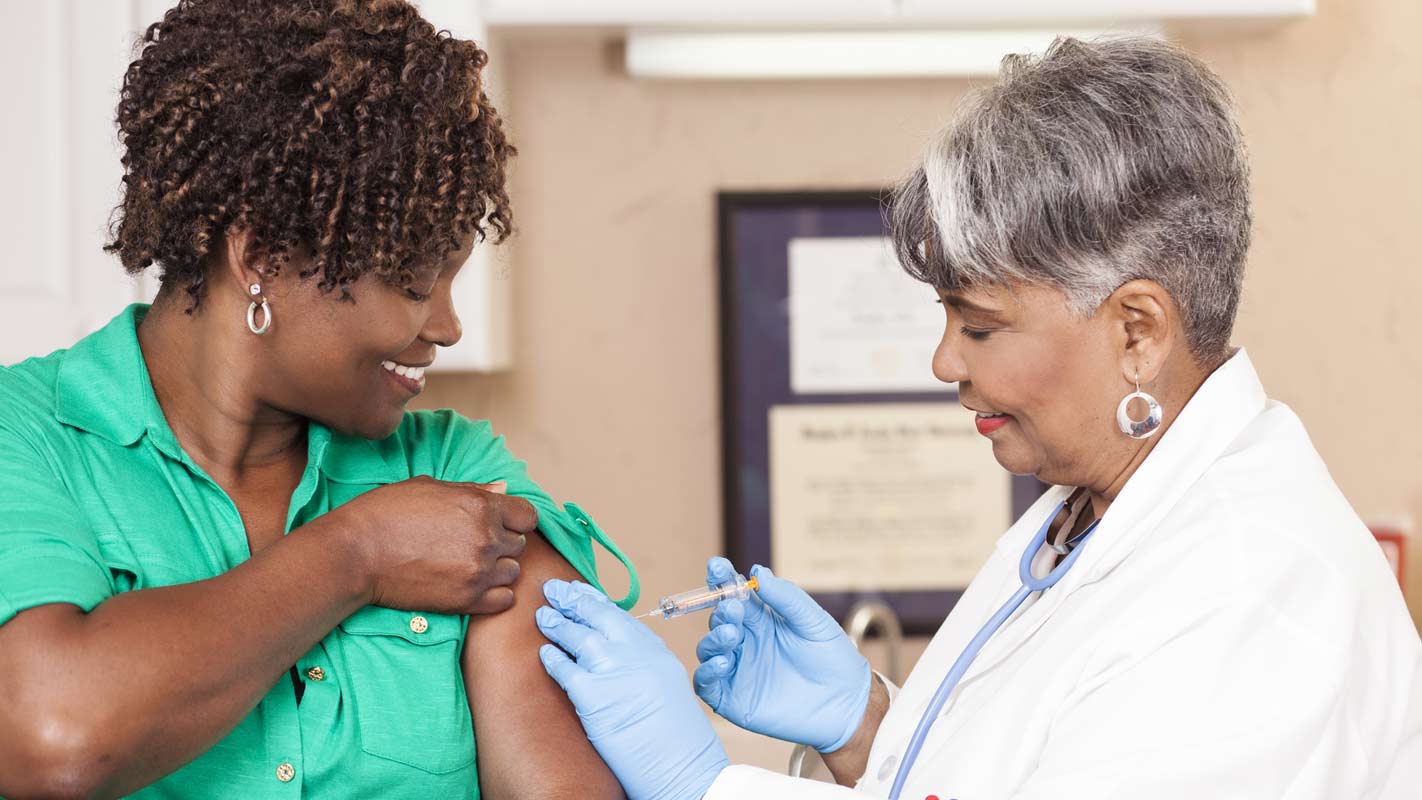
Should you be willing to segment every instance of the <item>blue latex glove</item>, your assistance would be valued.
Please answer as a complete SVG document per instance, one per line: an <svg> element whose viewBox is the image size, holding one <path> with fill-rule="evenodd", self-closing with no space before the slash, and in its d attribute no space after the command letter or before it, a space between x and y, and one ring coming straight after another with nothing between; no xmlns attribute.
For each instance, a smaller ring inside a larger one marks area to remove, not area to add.
<svg viewBox="0 0 1422 800"><path fill-rule="evenodd" d="M559 646L544 645L539 652L546 671L569 695L591 742L618 779L630 800L700 800L729 761L721 744L689 687L685 669L656 634L610 601L601 592L584 583L549 580L543 587L549 605L536 610L537 625L546 637Z"/></svg>
<svg viewBox="0 0 1422 800"><path fill-rule="evenodd" d="M872 679L869 663L848 638L839 624L794 583L775 577L770 569L757 565L750 570L760 587L745 600L726 600L712 613L710 632L699 642L696 653L701 664L694 673L695 692L716 712L740 727L779 739L810 745L825 754L843 747L856 732L866 710ZM708 586L720 586L733 580L734 570L725 558L712 558L708 564Z"/></svg>

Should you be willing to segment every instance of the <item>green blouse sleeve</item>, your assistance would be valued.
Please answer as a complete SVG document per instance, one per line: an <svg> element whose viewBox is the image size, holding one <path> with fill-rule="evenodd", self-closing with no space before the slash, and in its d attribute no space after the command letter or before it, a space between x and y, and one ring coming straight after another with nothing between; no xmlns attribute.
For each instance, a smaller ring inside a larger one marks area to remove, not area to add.
<svg viewBox="0 0 1422 800"><path fill-rule="evenodd" d="M526 464L508 452L503 436L495 436L488 421L473 421L451 410L412 412L411 416L424 417L413 422L424 428L423 435L437 437L442 457L438 461L435 477L445 480L485 483L506 481L509 494L522 497L533 503L539 514L539 528L545 537L592 586L603 588L598 578L593 547L594 542L603 547L625 566L629 575L629 590L625 597L615 602L624 609L631 609L639 599L640 587L638 575L630 560L583 509L572 503L558 504L528 476Z"/></svg>
<svg viewBox="0 0 1422 800"><path fill-rule="evenodd" d="M112 577L101 556L98 541L50 462L30 438L5 426L0 426L0 624L4 624L19 612L35 606L53 603L72 603L87 612L115 593Z"/></svg>

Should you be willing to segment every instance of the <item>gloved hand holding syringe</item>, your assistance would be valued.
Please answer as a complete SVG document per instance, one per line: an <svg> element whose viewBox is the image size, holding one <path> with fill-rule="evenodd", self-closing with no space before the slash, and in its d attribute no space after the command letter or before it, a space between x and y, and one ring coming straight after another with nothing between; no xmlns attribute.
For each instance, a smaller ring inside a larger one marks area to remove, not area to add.
<svg viewBox="0 0 1422 800"><path fill-rule="evenodd" d="M743 575L736 573L733 580L715 588L701 587L661 598L656 607L637 618L659 616L665 620L713 608L723 600L732 599L746 599L752 590L758 590L759 583L756 577L746 579Z"/></svg>
<svg viewBox="0 0 1422 800"><path fill-rule="evenodd" d="M799 587L762 566L752 567L747 581L726 558L717 557L708 561L706 587L663 598L648 616L671 617L713 608L709 629L695 648L699 664L691 683L697 695L720 716L745 729L787 741L803 742L825 753L841 750L860 727L874 683L869 664L833 617ZM621 780L628 797L702 797L730 761L699 704L687 698L685 667L660 636L616 607L601 590L580 582L570 582L548 580L542 589L550 604L537 610L538 629L551 641L538 651L545 668L569 696L597 752ZM647 697L657 697L657 714L648 714Z"/></svg>

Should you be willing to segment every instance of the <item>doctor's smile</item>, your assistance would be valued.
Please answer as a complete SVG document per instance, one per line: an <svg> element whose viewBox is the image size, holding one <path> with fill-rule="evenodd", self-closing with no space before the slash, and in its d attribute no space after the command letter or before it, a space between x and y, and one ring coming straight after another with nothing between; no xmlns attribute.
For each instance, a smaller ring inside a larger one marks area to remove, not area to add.
<svg viewBox="0 0 1422 800"><path fill-rule="evenodd" d="M1311 16L1310 0L838 3L465 0L48 0L0 4L9 29L11 211L0 348L28 348L0 371L0 798L543 800L1419 800L1422 796L1422 643L1398 585L1406 548L1366 525L1344 491L1383 496L1422 471L1400 456L1373 472L1348 459L1329 402L1361 350L1390 373L1349 397L1388 409L1386 435L1413 457L1417 344L1329 336L1326 369L1300 357L1317 345L1299 323L1330 290L1414 276L1372 251L1411 255L1398 231L1355 232L1394 203L1360 203L1321 234L1296 223L1359 175L1415 177L1415 149L1382 137L1405 163L1380 165L1333 136L1416 129L1412 117L1368 119L1353 93L1395 115L1416 104L1407 24L1369 59L1341 49L1417 0L1338 1L1296 27L1223 42L1209 32L1261 14ZM1136 25L1161 14L1146 33L1057 35L1072 19ZM1369 280L1328 274L1303 251L1335 242L1328 263L1358 261ZM1321 135L1278 109L1321 106ZM104 45L143 18L132 52ZM563 491L606 503L595 519ZM1268 166L1253 177L1245 130ZM1365 68L1393 83L1338 80ZM1211 62L1247 90L1239 104ZM97 296L124 293L96 322Z"/></svg>
<svg viewBox="0 0 1422 800"><path fill-rule="evenodd" d="M984 435L989 435L1003 427L1012 420L1011 415L1000 413L987 414L983 412L977 412L975 422L977 430Z"/></svg>

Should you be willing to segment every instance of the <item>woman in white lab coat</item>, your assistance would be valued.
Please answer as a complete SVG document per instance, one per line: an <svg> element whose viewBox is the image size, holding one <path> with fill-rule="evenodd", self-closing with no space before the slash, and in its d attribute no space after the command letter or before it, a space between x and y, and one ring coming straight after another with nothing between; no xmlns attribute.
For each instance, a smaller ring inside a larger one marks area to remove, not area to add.
<svg viewBox="0 0 1422 800"><path fill-rule="evenodd" d="M699 648L694 690L719 714L750 730L817 747L841 787L731 765L687 687L683 669L655 635L587 587L555 581L544 587L551 606L539 610L545 668L568 692L592 741L634 800L642 798L1200 798L1420 797L1422 647L1378 546L1338 490L1293 411L1268 399L1248 355L1230 345L1250 231L1247 163L1227 91L1202 63L1166 42L1129 38L1090 43L1062 40L1040 59L1008 58L1000 83L973 94L894 196L893 233L904 267L938 291L947 325L932 366L939 379L954 383L1003 467L1055 485L1005 534L900 690L875 675L832 619L798 588L757 566L761 589L748 600L722 602ZM710 581L723 581L731 567L713 559Z"/></svg>

